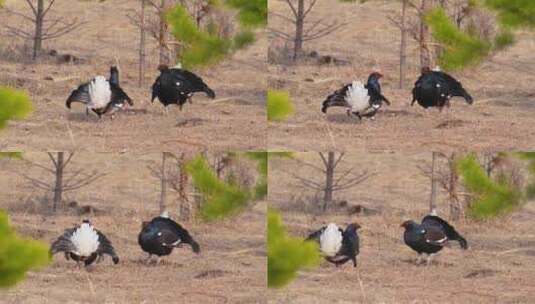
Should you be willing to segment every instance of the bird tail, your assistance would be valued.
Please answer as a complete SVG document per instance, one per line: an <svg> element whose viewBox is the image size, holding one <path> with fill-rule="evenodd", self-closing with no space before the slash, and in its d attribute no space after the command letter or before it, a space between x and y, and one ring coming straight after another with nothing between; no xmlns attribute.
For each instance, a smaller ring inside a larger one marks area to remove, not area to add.
<svg viewBox="0 0 535 304"><path fill-rule="evenodd" d="M201 251L200 246L188 233L183 241L183 242L189 244L194 252L198 254Z"/></svg>
<svg viewBox="0 0 535 304"><path fill-rule="evenodd" d="M462 97L464 97L464 98L468 104L473 104L473 99L471 95L466 92L466 90L462 89Z"/></svg>
<svg viewBox="0 0 535 304"><path fill-rule="evenodd" d="M216 97L215 93L212 89L207 86L206 85L203 91L204 92L208 95L207 96L211 98L212 99L214 99Z"/></svg>

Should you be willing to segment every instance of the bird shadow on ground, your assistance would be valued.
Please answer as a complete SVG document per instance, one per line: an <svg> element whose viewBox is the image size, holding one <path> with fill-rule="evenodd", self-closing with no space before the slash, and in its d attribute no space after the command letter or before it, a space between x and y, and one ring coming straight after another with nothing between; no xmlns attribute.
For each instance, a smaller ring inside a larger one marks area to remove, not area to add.
<svg viewBox="0 0 535 304"><path fill-rule="evenodd" d="M467 124L469 122L462 120L458 119L454 119L452 120L447 120L442 122L435 126L436 129L451 129L461 127Z"/></svg>
<svg viewBox="0 0 535 304"><path fill-rule="evenodd" d="M67 118L69 121L76 122L80 122L84 123L91 122L95 122L99 121L98 117L97 116L90 113L89 115L85 115L87 114L84 112L70 112L67 114Z"/></svg>
<svg viewBox="0 0 535 304"><path fill-rule="evenodd" d="M423 117L423 114L417 112L405 110L394 110L386 109L381 112L384 114L384 115L397 117L419 117L417 118Z"/></svg>
<svg viewBox="0 0 535 304"><path fill-rule="evenodd" d="M364 118L361 122L357 117L351 116L352 117L349 116L345 113L336 113L334 114L328 114L326 115L326 119L328 122L346 124L354 125L358 125L368 120Z"/></svg>

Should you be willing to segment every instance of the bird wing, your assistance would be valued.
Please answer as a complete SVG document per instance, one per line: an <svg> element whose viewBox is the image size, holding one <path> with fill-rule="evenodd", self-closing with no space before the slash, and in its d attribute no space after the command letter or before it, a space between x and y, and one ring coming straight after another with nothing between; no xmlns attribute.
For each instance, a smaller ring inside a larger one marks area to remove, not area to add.
<svg viewBox="0 0 535 304"><path fill-rule="evenodd" d="M111 84L111 89L112 95L111 99L114 104L122 104L126 100L129 104L130 106L134 105L132 100L121 87L117 85Z"/></svg>
<svg viewBox="0 0 535 304"><path fill-rule="evenodd" d="M56 239L51 245L50 250L50 254L53 255L59 252L63 252L68 253L77 251L75 245L71 242L71 237L75 230L75 228L70 228L72 229L66 229L63 234Z"/></svg>
<svg viewBox="0 0 535 304"><path fill-rule="evenodd" d="M89 104L90 102L89 87L89 83L85 83L81 85L76 89L72 91L66 102L66 107L70 109L71 107L71 103L75 102L79 102L85 104Z"/></svg>
<svg viewBox="0 0 535 304"><path fill-rule="evenodd" d="M449 239L458 241L463 249L467 249L468 245L466 239L457 232L454 227L445 220L437 216L431 215L426 215L422 220L422 225L425 227L433 226L431 227L437 227L442 230L447 237Z"/></svg>
<svg viewBox="0 0 535 304"><path fill-rule="evenodd" d="M348 84L337 90L331 94L323 101L322 106L322 112L325 113L329 107L334 107L336 106L349 108L351 107L350 105L345 98L347 93L349 89L352 84Z"/></svg>
<svg viewBox="0 0 535 304"><path fill-rule="evenodd" d="M154 102L154 99L159 96L160 90L160 76L158 76L155 81L153 85L152 86L152 95L151 102Z"/></svg>
<svg viewBox="0 0 535 304"><path fill-rule="evenodd" d="M106 254L111 256L114 263L115 264L119 263L119 258L115 251L115 250L111 242L103 233L98 230L95 231L97 232L99 239L99 245L97 251L98 254L101 255Z"/></svg>
<svg viewBox="0 0 535 304"><path fill-rule="evenodd" d="M186 229L174 221L168 218L158 217L152 220L161 223L160 225L162 234L161 236L167 245L171 245L176 247L178 244L183 243L189 244L195 253L200 253L200 246L193 238ZM175 242L179 241L179 243Z"/></svg>
<svg viewBox="0 0 535 304"><path fill-rule="evenodd" d="M425 232L424 236L426 243L427 243L438 246L443 246L447 243L448 239L448 238L445 234L440 228L432 226L426 228L424 228Z"/></svg>
<svg viewBox="0 0 535 304"><path fill-rule="evenodd" d="M340 252L344 255L353 256L359 253L359 238L358 234L354 231L349 231L346 229L347 230L343 232L343 239L342 252Z"/></svg>
<svg viewBox="0 0 535 304"><path fill-rule="evenodd" d="M319 243L320 241L320 237L323 232L326 228L326 225L318 230L311 233L305 240L306 241L314 241Z"/></svg>

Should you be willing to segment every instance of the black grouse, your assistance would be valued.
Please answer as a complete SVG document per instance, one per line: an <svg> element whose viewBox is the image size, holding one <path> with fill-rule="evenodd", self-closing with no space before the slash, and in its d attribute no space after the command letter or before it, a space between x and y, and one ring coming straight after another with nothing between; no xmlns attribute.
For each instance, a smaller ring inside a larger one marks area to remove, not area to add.
<svg viewBox="0 0 535 304"><path fill-rule="evenodd" d="M149 222L142 222L142 229L138 237L138 242L143 251L147 252L149 255L147 262L151 261L152 255L158 256L158 262L161 256L165 256L171 254L174 248L179 247L184 243L190 245L194 253L200 253L200 246L191 236L187 230L177 223L169 218L168 213L164 212L159 216L154 218Z"/></svg>
<svg viewBox="0 0 535 304"><path fill-rule="evenodd" d="M462 86L462 84L451 76L437 69L431 70L427 67L423 67L421 75L415 83L415 86L412 91L413 97L411 104L411 107L416 101L421 106L425 108L434 107L438 107L441 111L444 106L450 107L450 99L456 96L464 98L468 104L473 104L473 99Z"/></svg>
<svg viewBox="0 0 535 304"><path fill-rule="evenodd" d="M468 247L467 241L445 220L435 215L431 214L424 217L422 220L421 225L411 220L405 222L401 224L401 227L405 228L404 235L404 241L409 247L418 253L418 258L417 263L421 262L422 254L427 254L427 264L431 263L431 256L443 249L444 246L451 240L458 241L462 249L467 249Z"/></svg>
<svg viewBox="0 0 535 304"><path fill-rule="evenodd" d="M389 105L390 105L390 101L382 95L381 88L379 80L383 75L378 72L374 72L369 75L366 86L359 81L355 81L352 83L346 85L340 89L329 95L322 105L322 112L326 114L328 107L338 106L347 108L347 113L349 117L352 114L356 115L360 120L363 117L369 117L373 118L374 116L382 105L383 101Z"/></svg>
<svg viewBox="0 0 535 304"><path fill-rule="evenodd" d="M360 227L360 225L356 223L349 224L344 231L335 224L331 223L308 236L307 241L316 241L319 245L320 250L326 260L338 266L343 264L350 260L353 262L353 266L357 267L357 261L356 257L359 253L359 237L357 231Z"/></svg>
<svg viewBox="0 0 535 304"><path fill-rule="evenodd" d="M156 97L165 107L171 104L177 104L181 110L182 106L189 100L191 103L191 98L195 92L205 92L209 98L215 98L215 94L201 78L193 73L177 67L171 68L165 65L160 65L159 68L160 74L155 81L152 87L152 103Z"/></svg>
<svg viewBox="0 0 535 304"><path fill-rule="evenodd" d="M123 91L119 84L119 71L114 65L110 69L110 77L107 81L104 76L97 76L90 81L81 85L75 90L72 92L66 102L66 107L70 109L73 102L80 102L86 105L86 114L88 114L91 109L100 119L102 115L107 114L113 115L116 111L122 109L127 101L130 106L132 106L134 101Z"/></svg>
<svg viewBox="0 0 535 304"><path fill-rule="evenodd" d="M104 255L110 255L114 264L119 263L119 258L116 253L112 244L106 236L101 232L93 227L89 220L84 220L81 225L66 230L57 240L52 243L50 250L50 254L53 255L59 252L64 252L66 260L72 259L78 263L83 262L87 266L91 265L96 260L97 262L101 260Z"/></svg>

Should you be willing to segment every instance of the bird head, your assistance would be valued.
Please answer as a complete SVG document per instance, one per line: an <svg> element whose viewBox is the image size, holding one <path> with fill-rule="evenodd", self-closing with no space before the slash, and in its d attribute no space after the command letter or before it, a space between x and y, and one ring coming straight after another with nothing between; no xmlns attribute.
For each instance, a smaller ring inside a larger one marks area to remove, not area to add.
<svg viewBox="0 0 535 304"><path fill-rule="evenodd" d="M409 220L405 221L399 226L404 228L407 229L416 224L413 220Z"/></svg>
<svg viewBox="0 0 535 304"><path fill-rule="evenodd" d="M84 223L91 224L89 219L83 219L82 223Z"/></svg>
<svg viewBox="0 0 535 304"><path fill-rule="evenodd" d="M425 74L432 72L432 71L429 66L425 66L421 68L421 73L422 75Z"/></svg>
<svg viewBox="0 0 535 304"><path fill-rule="evenodd" d="M165 71L169 69L168 65L164 64L160 64L158 67L158 70L161 72Z"/></svg>
<svg viewBox="0 0 535 304"><path fill-rule="evenodd" d="M352 229L352 230L354 229L355 231L361 228L361 227L358 223L354 222L354 223L349 224L346 229Z"/></svg>
<svg viewBox="0 0 535 304"><path fill-rule="evenodd" d="M118 70L117 66L111 66L110 69L110 73L114 73L119 71Z"/></svg>
<svg viewBox="0 0 535 304"><path fill-rule="evenodd" d="M383 77L384 75L381 73L377 71L372 72L369 76L369 79L377 79L377 80Z"/></svg>

